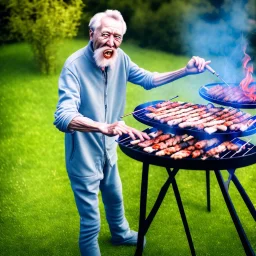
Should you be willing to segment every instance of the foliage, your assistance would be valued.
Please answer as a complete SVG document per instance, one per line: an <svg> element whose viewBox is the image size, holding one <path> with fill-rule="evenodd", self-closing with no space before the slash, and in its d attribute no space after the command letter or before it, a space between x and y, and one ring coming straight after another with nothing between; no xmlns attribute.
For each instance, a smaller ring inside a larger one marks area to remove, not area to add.
<svg viewBox="0 0 256 256"><path fill-rule="evenodd" d="M12 38L9 32L8 25L8 21L10 14L10 9L9 11L6 7L7 3L7 0L0 0L0 35L0 44L2 44L15 41L14 38Z"/></svg>
<svg viewBox="0 0 256 256"><path fill-rule="evenodd" d="M76 35L78 27L80 23L80 19L82 12L82 0L70 0L69 2L61 0L10 0L9 3L8 8L10 8L10 22L11 32L28 42L31 46L36 60L42 73L47 74L54 73L56 68L56 55L60 42L65 38L70 38Z"/></svg>
<svg viewBox="0 0 256 256"><path fill-rule="evenodd" d="M197 48L207 48L208 52L218 56L218 51L212 49L228 48L222 45L225 40L217 37L213 34L213 30L227 35L227 40L232 41L229 46L230 52L236 43L236 39L242 35L248 38L249 44L255 48L255 29L256 25L255 12L255 0L248 0L246 4L243 4L244 1L219 0L147 0L110 0L106 1L102 0L97 1L97 6L94 0L83 0L87 3L85 9L86 15L84 20L84 24L88 24L89 20L95 13L103 11L107 9L118 9L122 14L127 24L128 29L125 38L135 40L140 46L160 49L166 51L180 54L184 53L195 54ZM215 41L222 41L222 44L205 45L197 47L193 44L204 41L204 34L209 32ZM87 28L85 28L86 34L88 34Z"/></svg>
<svg viewBox="0 0 256 256"><path fill-rule="evenodd" d="M188 9L181 1L175 0L169 3L164 3L157 8L151 5L147 2L141 3L142 7L137 9L131 23L129 34L139 41L140 46L147 47L153 47L161 49L165 49L166 51L180 53L182 52L182 48L180 43L181 31L181 27L183 20L183 18Z"/></svg>

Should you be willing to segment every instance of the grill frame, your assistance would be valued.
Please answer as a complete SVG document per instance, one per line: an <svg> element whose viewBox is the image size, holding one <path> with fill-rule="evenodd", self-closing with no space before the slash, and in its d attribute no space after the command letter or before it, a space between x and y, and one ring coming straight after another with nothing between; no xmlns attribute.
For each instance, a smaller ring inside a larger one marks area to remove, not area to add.
<svg viewBox="0 0 256 256"><path fill-rule="evenodd" d="M154 101L141 104L137 106L134 110L133 117L138 121L151 127L154 127L166 133L185 134L189 134L195 136L200 137L200 139L205 139L214 137L219 136L217 137L221 137L224 139L232 139L238 137L242 137L251 135L256 133L256 123L244 132L240 131L229 131L229 130L225 132L221 131L217 131L211 134L206 133L204 130L199 130L195 128L179 128L178 125L172 126L167 125L169 124L163 123L162 123L158 120L151 119L145 116L145 113L150 113L149 111L145 110L139 111L142 109L144 109L149 106L155 105L158 103L164 102L166 100L156 100L158 101ZM255 120L256 116L251 119ZM187 103L186 101L184 104Z"/></svg>
<svg viewBox="0 0 256 256"><path fill-rule="evenodd" d="M142 150L137 150L132 147L127 147L122 141L128 144L130 140L128 135L122 135L117 141L122 152L128 156L143 163L142 168L141 190L140 203L140 211L138 239L135 255L142 255L144 238L157 212L160 207L170 185L172 185L188 242L192 256L196 254L192 238L189 228L181 198L175 177L180 169L206 171L206 180L207 208L210 212L210 171L214 172L217 178L218 183L235 226L245 251L246 255L255 255L237 214L231 198L228 191L230 180L234 183L252 216L256 221L256 212L253 204L235 175L235 169L255 164L256 160L256 150L255 146L248 154L241 153L241 156L237 156L232 158L224 158L216 159L210 158L203 160L200 158L186 158L179 160L175 160L167 156L156 156L155 153L147 153ZM147 194L148 186L149 166L152 165L160 166L167 169L168 177L161 189L153 207L147 217ZM153 128L148 128L143 131L149 133L159 129L166 133L173 133L174 129L167 129L166 126L158 125L153 124ZM220 170L227 170L229 174L228 180L224 181ZM141 104L141 108L158 103L164 100ZM188 132L184 129L179 129L174 133L178 134L187 133L193 135L191 132ZM195 137L202 139L202 134L205 139L205 134L197 132ZM135 112L133 115L136 120L145 124L149 124L137 118ZM225 135L220 136L223 140L232 138L232 136L224 136ZM237 134L233 134L233 137L241 141ZM226 152L224 152L222 157L225 157ZM137 106L134 111L139 110ZM215 132L212 137L217 135ZM247 136L244 132L243 136Z"/></svg>
<svg viewBox="0 0 256 256"><path fill-rule="evenodd" d="M217 85L220 85L224 87L228 87L223 83L212 83L200 87L199 91L199 95L206 100L220 105L227 106L235 108L248 109L256 109L256 102L254 103L236 103L228 101L219 100L212 97L207 93L207 89L205 88L210 88ZM240 84L236 83L229 83L229 85L233 86L237 86ZM256 85L256 81L251 84Z"/></svg>
<svg viewBox="0 0 256 256"><path fill-rule="evenodd" d="M122 135L117 141L121 150L128 156L138 161L145 162L153 165L172 168L186 169L195 170L225 170L235 168L239 168L254 164L256 163L256 148L253 144L249 143L250 145L255 147L248 154L244 155L245 151L238 153L236 157L228 158L209 158L203 161L200 157L195 159L190 157L182 159L173 159L168 156L159 156L155 155L155 152L151 153L147 153L137 146L132 146L128 135ZM148 133L152 132L156 130L155 128L147 128L144 132ZM244 141L238 138L240 145ZM220 157L226 154L226 151L220 155ZM237 143L236 140L232 142Z"/></svg>

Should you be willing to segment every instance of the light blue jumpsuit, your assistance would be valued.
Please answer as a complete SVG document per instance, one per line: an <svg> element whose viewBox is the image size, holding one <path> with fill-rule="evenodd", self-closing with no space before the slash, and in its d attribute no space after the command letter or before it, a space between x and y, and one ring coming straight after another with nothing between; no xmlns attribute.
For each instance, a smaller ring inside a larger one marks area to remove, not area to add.
<svg viewBox="0 0 256 256"><path fill-rule="evenodd" d="M108 69L104 73L96 64L93 57L92 43L90 42L87 46L79 50L70 56L65 63L59 79L59 99L55 116L55 124L57 128L65 133L65 149L66 167L71 183L80 217L80 234L79 243L82 256L99 256L100 252L98 244L98 235L100 228L100 220L98 202L99 188L101 191L106 214L112 237L112 242L117 244L130 239L131 234L128 223L124 215L124 211L122 195L122 187L116 163L117 158L115 137L109 137L99 133L87 132L69 131L67 127L72 119L77 116L84 116L98 122L114 123L119 120L124 111L126 96L126 87L127 81L140 85L147 89L153 88L153 73L143 70L133 63L127 55L120 49L118 49L118 57L114 69Z"/></svg>

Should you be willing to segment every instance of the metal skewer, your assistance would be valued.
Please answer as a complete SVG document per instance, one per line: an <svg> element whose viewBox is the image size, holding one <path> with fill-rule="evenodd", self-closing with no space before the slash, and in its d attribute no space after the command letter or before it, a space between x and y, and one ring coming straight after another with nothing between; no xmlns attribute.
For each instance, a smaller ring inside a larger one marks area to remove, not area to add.
<svg viewBox="0 0 256 256"><path fill-rule="evenodd" d="M124 115L119 118L121 118L125 117L138 112L144 110L148 107L154 106L155 105L151 105L146 107L132 112ZM178 95L174 97L166 101L170 101L180 96L178 96Z"/></svg>
<svg viewBox="0 0 256 256"><path fill-rule="evenodd" d="M221 157L221 159L225 157L227 155L233 151L231 151L229 150L226 154ZM238 138L234 138L229 142L231 142L236 139Z"/></svg>
<svg viewBox="0 0 256 256"><path fill-rule="evenodd" d="M250 138L246 143L241 146L238 151L237 151L229 158L232 158L235 154L240 153L243 149L251 140Z"/></svg>
<svg viewBox="0 0 256 256"><path fill-rule="evenodd" d="M255 145L248 150L241 156L244 156L245 155L255 147Z"/></svg>
<svg viewBox="0 0 256 256"><path fill-rule="evenodd" d="M215 75L221 80L228 86L230 85L228 84L227 83L215 70L214 70L208 65L206 65L205 68L213 74Z"/></svg>
<svg viewBox="0 0 256 256"><path fill-rule="evenodd" d="M117 140L115 141L119 143L124 141L128 139L130 139L132 138L128 135L129 136L121 140ZM148 134L150 137L154 138L153 135L153 134L157 132L157 131L158 130L154 131ZM139 138L138 138L134 140L139 140Z"/></svg>
<svg viewBox="0 0 256 256"><path fill-rule="evenodd" d="M129 136L121 140L116 140L117 144L118 143L122 142L128 139L131 139L131 137Z"/></svg>

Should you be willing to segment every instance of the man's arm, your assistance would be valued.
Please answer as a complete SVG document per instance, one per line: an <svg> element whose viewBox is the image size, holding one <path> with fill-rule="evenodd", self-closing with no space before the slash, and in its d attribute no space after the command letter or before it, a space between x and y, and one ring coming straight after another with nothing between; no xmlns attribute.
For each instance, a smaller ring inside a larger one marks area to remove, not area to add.
<svg viewBox="0 0 256 256"><path fill-rule="evenodd" d="M176 71L171 72L159 73L155 73L153 79L153 83L155 87L169 83L180 78L184 77L188 75L185 68L183 68Z"/></svg>
<svg viewBox="0 0 256 256"><path fill-rule="evenodd" d="M147 134L126 125L122 121L109 124L97 122L89 118L85 117L79 113L80 101L80 88L79 83L75 75L68 69L64 68L62 71L59 81L59 100L55 114L55 119L54 123L58 129L66 133L75 131L88 132L99 132L104 134L108 136L113 136L117 135L128 134L132 139L136 139L136 136L143 141L146 139L150 139Z"/></svg>
<svg viewBox="0 0 256 256"><path fill-rule="evenodd" d="M203 72L206 65L210 63L210 61L206 61L202 58L194 56L191 59L186 66L186 67L180 69L176 71L163 73L155 73L153 79L153 83L155 87L169 83L173 81L191 74L197 74Z"/></svg>
<svg viewBox="0 0 256 256"><path fill-rule="evenodd" d="M75 131L73 130L84 132L99 132L109 136L113 136L125 134L129 134L129 135L133 140L136 139L136 135L141 141L144 141L144 139L150 139L150 137L145 133L135 129L126 125L125 125L124 121L119 121L112 124L102 123L94 121L86 117L77 116L69 123L68 128L71 131Z"/></svg>
<svg viewBox="0 0 256 256"><path fill-rule="evenodd" d="M73 118L80 116L82 116L78 111L81 102L80 95L80 87L78 79L76 77L68 68L64 67L62 70L59 80L59 88L58 92L59 94L59 98L56 111L55 110L54 118L55 116L54 124L59 130L66 133L71 132L68 128L69 123L73 120Z"/></svg>

